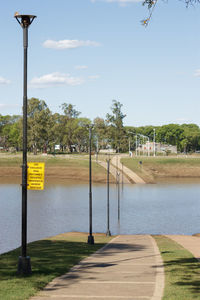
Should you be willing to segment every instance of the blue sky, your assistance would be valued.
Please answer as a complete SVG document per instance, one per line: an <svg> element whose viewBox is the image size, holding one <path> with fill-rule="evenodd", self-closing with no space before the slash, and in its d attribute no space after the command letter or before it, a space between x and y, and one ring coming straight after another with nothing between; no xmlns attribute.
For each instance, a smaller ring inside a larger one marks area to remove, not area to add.
<svg viewBox="0 0 200 300"><path fill-rule="evenodd" d="M92 119L98 116L103 117L109 112L112 100L116 99L123 104L123 112L128 115L125 119L125 125L139 126L144 125L159 125L171 123L195 123L200 125L200 36L199 32L200 24L200 6L186 8L183 2L176 0L170 0L166 2L159 0L148 28L142 27L140 21L148 16L147 8L143 7L141 1L127 0L10 0L2 2L1 27L0 36L1 40L0 73L0 114L21 114L22 98L22 67L23 61L22 30L13 17L16 11L23 14L34 14L38 16L29 29L29 42L28 97L35 97L45 100L50 109L54 112L61 112L60 105L65 102L74 104L76 109L82 112L82 117L88 117Z"/></svg>

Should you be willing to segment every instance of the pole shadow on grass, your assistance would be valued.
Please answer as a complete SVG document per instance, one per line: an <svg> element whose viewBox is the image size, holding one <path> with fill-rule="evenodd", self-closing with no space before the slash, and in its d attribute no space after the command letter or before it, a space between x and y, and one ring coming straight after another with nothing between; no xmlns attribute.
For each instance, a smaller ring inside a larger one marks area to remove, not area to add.
<svg viewBox="0 0 200 300"><path fill-rule="evenodd" d="M196 296L198 295L198 299L200 299L200 264L197 259L190 257L192 258L184 258L172 259L166 262L165 263L165 272L166 274L170 272L170 274L168 275L174 276L173 283L174 286L184 287L188 289L191 293L192 294ZM167 270L169 266L170 270Z"/></svg>
<svg viewBox="0 0 200 300"><path fill-rule="evenodd" d="M100 248L106 244L101 243L97 243L91 246L84 242L74 242L58 240L42 240L28 244L28 252L32 258L33 270L33 276L37 274L49 274L49 272L55 275L60 274L65 271L69 270L70 267L79 262L83 258L88 256L96 251ZM20 248L14 250L4 254L0 255L0 280L7 279L11 276L16 275L17 259L20 253ZM135 245L112 243L112 246L104 250L104 256L111 256L115 253L120 250L121 253L129 251L142 251L145 247L135 244ZM99 253L95 253L96 256L100 255Z"/></svg>

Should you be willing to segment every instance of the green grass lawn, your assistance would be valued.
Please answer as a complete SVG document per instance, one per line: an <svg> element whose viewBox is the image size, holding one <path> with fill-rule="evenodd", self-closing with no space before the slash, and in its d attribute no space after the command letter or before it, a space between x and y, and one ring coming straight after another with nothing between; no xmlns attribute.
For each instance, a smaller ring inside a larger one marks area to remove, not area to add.
<svg viewBox="0 0 200 300"><path fill-rule="evenodd" d="M164 262L165 272L165 287L163 300L187 300L200 299L200 263L193 257L191 253L175 242L168 238L163 236L153 236L156 241L162 256Z"/></svg>
<svg viewBox="0 0 200 300"><path fill-rule="evenodd" d="M46 166L57 166L61 167L63 166L65 167L79 165L82 167L87 167L88 165L88 155L72 155L66 155L65 157L57 155L57 156L48 155L48 156L28 154L28 161L37 162L37 161L41 162L45 162ZM0 156L0 167L8 166L20 166L22 163L22 154L18 154L14 155L6 155Z"/></svg>
<svg viewBox="0 0 200 300"><path fill-rule="evenodd" d="M0 255L0 299L5 300L21 300L28 299L45 286L49 282L56 277L66 273L73 266L83 259L96 251L111 239L102 234L103 235L95 235L95 245L89 245L86 243L87 239L87 235L83 234L63 234L52 238L34 242L28 245L27 253L31 257L32 275L24 277L16 275L18 258L20 254L20 249L19 249Z"/></svg>
<svg viewBox="0 0 200 300"><path fill-rule="evenodd" d="M184 166L182 165L189 166L200 167L200 158L189 158L191 157L185 158L179 158L163 157L165 158L158 157L152 158L154 157L135 157L133 158L122 158L121 161L126 165L130 167L131 168L138 169L142 166L138 163L141 161L143 166L157 166L162 165L166 166L179 165Z"/></svg>
<svg viewBox="0 0 200 300"><path fill-rule="evenodd" d="M140 176L147 182L156 182L159 177L200 177L200 158L192 157L194 158L188 157L179 158L173 157L175 158L169 157L136 157L132 158L122 158L120 162L123 162L125 166L129 168L135 172ZM138 163L142 160L142 164Z"/></svg>
<svg viewBox="0 0 200 300"><path fill-rule="evenodd" d="M137 174L147 182L154 182L154 178L149 172L145 170L144 165L146 166L146 163L148 163L147 159L141 158L122 158L121 161L124 165ZM138 162L142 161L142 165Z"/></svg>

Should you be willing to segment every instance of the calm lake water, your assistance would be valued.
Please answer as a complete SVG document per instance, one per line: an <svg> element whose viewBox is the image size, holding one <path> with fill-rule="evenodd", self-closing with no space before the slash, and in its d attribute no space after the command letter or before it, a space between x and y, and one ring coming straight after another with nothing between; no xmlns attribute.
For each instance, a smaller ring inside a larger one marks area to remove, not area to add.
<svg viewBox="0 0 200 300"><path fill-rule="evenodd" d="M118 211L117 190L116 185L110 185L110 229L112 234L141 234L145 233L158 234L192 234L200 232L200 182L186 182L174 183L173 182L144 185L124 185L120 192L120 222L118 222ZM88 232L88 185L75 183L58 183L46 185L45 191L28 191L28 241L32 241L65 232L75 231ZM12 184L0 183L0 254L19 246L21 242L21 186L18 184ZM106 208L107 202L106 185L102 184L93 184L93 232L106 232Z"/></svg>

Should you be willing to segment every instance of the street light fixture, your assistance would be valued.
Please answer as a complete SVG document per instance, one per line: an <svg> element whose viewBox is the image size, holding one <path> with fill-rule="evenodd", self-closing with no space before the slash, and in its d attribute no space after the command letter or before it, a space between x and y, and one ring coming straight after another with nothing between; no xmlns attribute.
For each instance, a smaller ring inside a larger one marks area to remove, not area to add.
<svg viewBox="0 0 200 300"><path fill-rule="evenodd" d="M88 244L94 244L94 238L92 234L92 169L91 152L91 148L92 132L93 124L89 125L89 229Z"/></svg>
<svg viewBox="0 0 200 300"><path fill-rule="evenodd" d="M117 188L118 186L117 192L118 206L118 223L120 220L120 174L118 171L117 176Z"/></svg>
<svg viewBox="0 0 200 300"><path fill-rule="evenodd" d="M138 150L137 149L138 145L137 134L136 134L132 132L128 131L128 133L133 135L136 136L136 149L135 153L136 157L138 154Z"/></svg>
<svg viewBox="0 0 200 300"><path fill-rule="evenodd" d="M150 140L148 136L142 135L141 134L142 137L147 138L148 142L148 147L147 152L148 150L147 155L150 156Z"/></svg>
<svg viewBox="0 0 200 300"><path fill-rule="evenodd" d="M147 135L148 143L148 158L150 155L150 140L148 136Z"/></svg>
<svg viewBox="0 0 200 300"><path fill-rule="evenodd" d="M154 152L154 158L156 155L155 147L156 149L155 145L156 147L155 142L155 128L153 129L154 133L154 144L153 142L154 146L154 150L153 148Z"/></svg>
<svg viewBox="0 0 200 300"><path fill-rule="evenodd" d="M109 181L110 165L110 156L107 160L107 230L106 234L107 236L111 236L110 227L110 205L109 200L110 196L109 187Z"/></svg>
<svg viewBox="0 0 200 300"><path fill-rule="evenodd" d="M96 161L98 164L98 160L99 146L99 140L97 135L96 148Z"/></svg>
<svg viewBox="0 0 200 300"><path fill-rule="evenodd" d="M20 15L16 12L14 16L17 21L23 29L23 36L24 58L24 67L23 90L23 153L22 176L22 236L21 255L18 261L18 274L25 274L23 275L31 274L31 263L30 258L27 254L27 61L28 39L28 28L36 17L35 15Z"/></svg>
<svg viewBox="0 0 200 300"><path fill-rule="evenodd" d="M123 167L124 165L122 161L121 165L122 163L122 189L123 191L124 183L124 174Z"/></svg>
<svg viewBox="0 0 200 300"><path fill-rule="evenodd" d="M117 149L118 152L115 153L117 153L116 160L116 186L119 182L118 181L119 167L119 145L118 147L118 151Z"/></svg>
<svg viewBox="0 0 200 300"><path fill-rule="evenodd" d="M142 143L143 142L142 146L143 144L142 149L142 155L144 155L144 139L145 136L141 134L138 134L139 138L139 142L140 140L140 137L142 137L143 139ZM140 154L140 149L139 151L139 156ZM139 144L140 144L141 143L139 143Z"/></svg>
<svg viewBox="0 0 200 300"><path fill-rule="evenodd" d="M129 156L130 154L131 149L130 140L130 136L126 136L124 137L128 138L128 150L129 148L128 152L129 150Z"/></svg>

